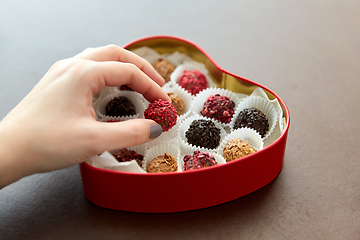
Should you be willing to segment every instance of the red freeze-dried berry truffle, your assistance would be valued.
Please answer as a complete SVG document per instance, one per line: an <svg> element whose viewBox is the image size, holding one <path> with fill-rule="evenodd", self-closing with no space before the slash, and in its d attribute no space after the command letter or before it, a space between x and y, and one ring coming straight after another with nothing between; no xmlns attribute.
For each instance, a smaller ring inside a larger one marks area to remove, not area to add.
<svg viewBox="0 0 360 240"><path fill-rule="evenodd" d="M144 115L146 119L151 119L153 120L162 126L163 130L163 132L165 132L172 128L176 123L177 119L177 115L176 110L171 103L171 102L160 99L149 104L148 108L145 110Z"/></svg>
<svg viewBox="0 0 360 240"><path fill-rule="evenodd" d="M194 154L192 155L186 155L183 160L184 162L184 164L183 171L192 170L198 169L206 167L218 165L214 157L208 153L206 153L198 151L194 151Z"/></svg>
<svg viewBox="0 0 360 240"><path fill-rule="evenodd" d="M202 110L199 112L203 115L201 116L212 118L217 120L223 123L229 123L234 113L235 102L234 104L234 102L229 99L231 98L224 96L219 95L221 94L216 94L215 96L211 95L207 99Z"/></svg>
<svg viewBox="0 0 360 240"><path fill-rule="evenodd" d="M193 95L195 95L208 87L208 84L206 78L204 74L197 70L184 70L183 74L179 77L178 84L185 89L190 93Z"/></svg>
<svg viewBox="0 0 360 240"><path fill-rule="evenodd" d="M120 150L114 154L112 155L120 162L127 162L132 160L136 160L139 166L142 166L143 155L139 154L136 152L132 150L129 150L125 148Z"/></svg>

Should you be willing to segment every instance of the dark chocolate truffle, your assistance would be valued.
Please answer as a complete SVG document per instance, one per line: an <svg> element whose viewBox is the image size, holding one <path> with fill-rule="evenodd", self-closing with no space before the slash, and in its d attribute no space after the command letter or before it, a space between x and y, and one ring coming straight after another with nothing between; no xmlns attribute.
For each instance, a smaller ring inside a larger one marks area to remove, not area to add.
<svg viewBox="0 0 360 240"><path fill-rule="evenodd" d="M177 94L170 92L166 94L170 97L172 105L173 105L176 110L176 112L178 116L182 115L185 111L185 104L182 98L180 98Z"/></svg>
<svg viewBox="0 0 360 240"><path fill-rule="evenodd" d="M165 82L169 82L170 80L170 76L175 69L175 66L171 63L168 61L164 59L160 58L153 64L154 69L164 78Z"/></svg>
<svg viewBox="0 0 360 240"><path fill-rule="evenodd" d="M118 88L121 90L126 91L133 91L133 89L132 89L126 85L122 85Z"/></svg>
<svg viewBox="0 0 360 240"><path fill-rule="evenodd" d="M242 110L239 114L236 121L235 120L234 129L236 129L246 127L251 128L255 130L263 137L264 137L266 133L269 129L269 124L266 115L259 110L255 108L249 108Z"/></svg>
<svg viewBox="0 0 360 240"><path fill-rule="evenodd" d="M206 167L213 166L217 165L217 163L214 156L213 156L208 153L206 153L198 151L194 151L194 154L192 155L185 155L183 160L184 162L184 164L183 171L192 170L198 169Z"/></svg>
<svg viewBox="0 0 360 240"><path fill-rule="evenodd" d="M212 118L219 121L220 122L225 123L229 123L234 113L235 102L234 104L234 102L229 99L231 98L224 96L222 96L219 94L214 95L210 95L207 99L202 110L199 112L203 115L201 116Z"/></svg>
<svg viewBox="0 0 360 240"><path fill-rule="evenodd" d="M210 120L198 119L200 120L195 120L190 124L189 129L185 132L185 136L187 140L188 143L193 145L210 149L214 149L215 148L219 145L220 141L220 129L216 127L214 123Z"/></svg>
<svg viewBox="0 0 360 240"><path fill-rule="evenodd" d="M168 131L170 129L176 124L177 118L176 110L172 104L171 103L171 102L160 99L149 104L148 108L144 111L144 115L146 119L151 119L153 120L162 126L164 132Z"/></svg>
<svg viewBox="0 0 360 240"><path fill-rule="evenodd" d="M135 107L133 103L128 98L123 96L118 96L120 97L116 97L110 101L109 102L106 106L105 108L106 112L106 115L111 116L131 116L136 114Z"/></svg>
<svg viewBox="0 0 360 240"><path fill-rule="evenodd" d="M144 157L144 156L139 154L135 151L124 148L112 155L120 162L127 162L132 160L136 160L139 166L141 167L142 165L142 161Z"/></svg>
<svg viewBox="0 0 360 240"><path fill-rule="evenodd" d="M177 170L177 163L174 157L167 153L163 154L165 155L161 155L157 157L150 161L146 168L146 171L149 172L159 173L166 172L176 172Z"/></svg>
<svg viewBox="0 0 360 240"><path fill-rule="evenodd" d="M223 149L223 156L227 162L243 157L252 153L256 152L256 150L246 141L239 138L236 138L229 140L226 144Z"/></svg>
<svg viewBox="0 0 360 240"><path fill-rule="evenodd" d="M197 70L184 70L182 75L180 76L178 80L178 84L185 89L190 93L193 95L195 95L208 87L208 83L207 82L206 77L204 74Z"/></svg>

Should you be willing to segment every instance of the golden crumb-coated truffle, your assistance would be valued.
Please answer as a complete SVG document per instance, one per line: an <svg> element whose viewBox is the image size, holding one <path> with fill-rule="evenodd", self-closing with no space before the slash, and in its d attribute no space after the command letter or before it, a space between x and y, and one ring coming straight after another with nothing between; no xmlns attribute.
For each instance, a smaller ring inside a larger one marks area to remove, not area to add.
<svg viewBox="0 0 360 240"><path fill-rule="evenodd" d="M172 105L173 105L176 110L178 116L182 115L185 111L185 104L182 98L180 98L177 94L170 92L166 94L170 97Z"/></svg>
<svg viewBox="0 0 360 240"><path fill-rule="evenodd" d="M239 138L235 138L233 139L228 141L223 149L223 156L227 162L243 157L252 153L255 153L256 151L248 142Z"/></svg>
<svg viewBox="0 0 360 240"><path fill-rule="evenodd" d="M169 154L170 153L164 153L164 155L161 155L157 157L150 161L146 168L146 171L149 172L155 173L170 172L177 172L177 163L174 157Z"/></svg>
<svg viewBox="0 0 360 240"><path fill-rule="evenodd" d="M160 58L153 64L154 69L164 78L165 82L169 82L170 80L170 76L175 69L175 66L171 63L168 61L164 59Z"/></svg>

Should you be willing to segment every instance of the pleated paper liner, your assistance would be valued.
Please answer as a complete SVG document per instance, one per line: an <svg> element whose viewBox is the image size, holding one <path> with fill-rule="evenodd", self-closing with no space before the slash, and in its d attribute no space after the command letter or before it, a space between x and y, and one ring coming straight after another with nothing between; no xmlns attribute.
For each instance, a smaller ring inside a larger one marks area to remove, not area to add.
<svg viewBox="0 0 360 240"><path fill-rule="evenodd" d="M191 60L193 61L187 61L180 65L176 67L176 68L170 77L172 82L173 82L179 86L178 81L181 75L183 74L184 70L197 70L203 74L205 75L207 82L207 88L215 87L217 86L216 84L211 78L208 73L208 71L204 65L204 64L198 62Z"/></svg>
<svg viewBox="0 0 360 240"><path fill-rule="evenodd" d="M193 99L192 95L179 86L170 82L169 83L171 84L166 84L161 88L167 93L171 92L177 94L184 102L185 106L185 110L183 114L182 115L178 115L180 121L182 121L187 117L191 115L191 109L192 99Z"/></svg>
<svg viewBox="0 0 360 240"><path fill-rule="evenodd" d="M165 132L161 132L163 133L157 138L145 144L147 148L150 148L155 145L162 144L160 143L172 142L176 140L178 140L178 132L181 125L179 118L177 118L177 122L176 123L172 128Z"/></svg>
<svg viewBox="0 0 360 240"><path fill-rule="evenodd" d="M141 94L137 93L138 92L124 91L117 91L119 92L109 94L103 97L100 96L101 98L98 103L94 106L95 111L99 118L100 119L104 119L104 117L109 117L106 113L105 108L108 103L113 99L117 97L122 96L127 97L134 105L136 114L131 116L129 116L115 117L117 121L122 121L130 119L141 118L143 118L143 114L145 109L145 105L143 101L141 99Z"/></svg>
<svg viewBox="0 0 360 240"><path fill-rule="evenodd" d="M223 149L228 141L233 139L235 138L239 138L242 140L246 141L257 151L263 149L264 143L262 138L259 133L254 130L255 129L247 128L240 128L236 130L235 130L226 136L222 142L220 144L216 151L220 156L223 156Z"/></svg>
<svg viewBox="0 0 360 240"><path fill-rule="evenodd" d="M166 60L173 64L174 66L178 66L186 61L188 61L192 59L184 53L180 53L176 51L172 53L168 53L160 54L156 51L148 47L144 46L133 50L134 53L148 61L149 63L153 65L157 60L161 58Z"/></svg>
<svg viewBox="0 0 360 240"><path fill-rule="evenodd" d="M153 159L166 153L170 154L173 158L174 157L177 163L177 172L179 172L180 147L178 145L170 143L160 143L151 147L146 150L144 159L142 164L142 168L146 171L147 166Z"/></svg>
<svg viewBox="0 0 360 240"><path fill-rule="evenodd" d="M216 153L216 152L203 149L198 147L194 147L190 145L184 145L182 148L180 156L181 162L180 160L179 164L182 170L184 166L184 162L183 160L186 155L193 155L195 151L199 151L201 152L208 153L213 156L214 156L215 160L217 163L218 164L225 164L226 162L226 161L223 157Z"/></svg>
<svg viewBox="0 0 360 240"><path fill-rule="evenodd" d="M269 137L274 129L276 124L278 120L278 112L274 106L267 100L259 96L249 96L251 97L244 98L239 104L235 111L234 117L231 122L230 125L231 131L237 130L234 127L236 121L241 111L248 108L255 108L259 110L266 115L269 125L269 129L265 134L263 138L264 140Z"/></svg>
<svg viewBox="0 0 360 240"><path fill-rule="evenodd" d="M198 116L202 116L201 111L203 108L206 101L211 95L215 96L217 94L224 96L229 97L231 101L233 101L235 105L234 108L234 113L231 117L229 122L227 123L222 122L216 119L223 127L229 127L231 121L234 116L236 108L239 104L240 103L240 99L236 96L236 94L228 90L220 88L209 88L202 91L196 95L192 103L191 109L193 113L194 114Z"/></svg>
<svg viewBox="0 0 360 240"><path fill-rule="evenodd" d="M220 129L220 138L219 145L225 137L227 135L221 124L219 122L200 116L191 116L184 120L181 124L179 131L179 136L182 148L182 150L186 149L190 146L194 149L200 148L198 149L202 151L207 151L216 152L216 149L218 146L212 149L207 148L199 146L198 146L188 143L187 139L185 135L190 126L193 121L202 119L205 120L213 122L216 128Z"/></svg>
<svg viewBox="0 0 360 240"><path fill-rule="evenodd" d="M142 167L138 164L136 160L132 160L127 162L120 162L112 155L116 153L122 149L116 149L118 150L106 151L99 156L95 156L91 158L87 161L87 163L95 167L111 170L126 172L141 173L145 173L145 172ZM131 151L135 151L135 152L144 156L145 156L145 151L146 149L144 144L125 148Z"/></svg>

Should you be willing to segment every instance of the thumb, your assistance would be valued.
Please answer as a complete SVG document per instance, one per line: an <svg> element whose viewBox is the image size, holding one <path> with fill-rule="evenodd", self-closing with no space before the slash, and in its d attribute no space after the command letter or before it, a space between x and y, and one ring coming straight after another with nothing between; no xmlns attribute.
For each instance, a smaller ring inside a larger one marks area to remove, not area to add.
<svg viewBox="0 0 360 240"><path fill-rule="evenodd" d="M127 121L119 122L98 122L96 127L98 131L97 138L97 144L96 148L100 148L101 151L118 149L141 144L152 140L160 136L162 132L162 127L153 120L143 119L132 119Z"/></svg>

